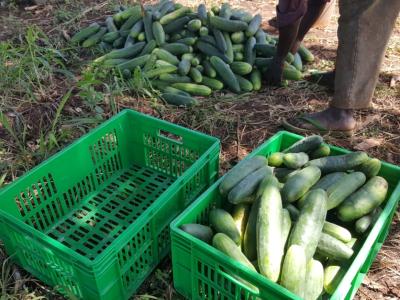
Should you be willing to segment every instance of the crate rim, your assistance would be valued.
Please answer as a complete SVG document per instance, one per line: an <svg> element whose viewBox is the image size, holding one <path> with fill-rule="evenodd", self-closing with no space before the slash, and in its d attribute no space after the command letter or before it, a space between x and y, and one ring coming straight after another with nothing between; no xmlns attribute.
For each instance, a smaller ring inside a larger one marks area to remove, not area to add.
<svg viewBox="0 0 400 300"><path fill-rule="evenodd" d="M229 264L231 266L243 271L247 275L258 284L266 284L275 290L283 289L285 293L289 292L294 299L302 299L284 288L278 284L273 282L261 274L243 266L243 265L219 251L210 245L200 240L193 237L179 228L183 219L196 207L200 204L207 195L209 191L217 188L220 183L226 175L226 173L221 177L184 210L170 225L172 235L178 235L182 236L201 249L207 252L206 254L210 255ZM387 218L399 201L395 196L396 192L400 194L400 180L394 187L392 192L381 214L365 239L362 246L355 257L332 295L328 299L339 299L340 294L343 293L361 268L370 250L378 236ZM263 148L268 144L276 139L281 138L284 134L289 134L300 138L304 138L304 136L281 130L269 138L245 157L242 161L256 155L255 153ZM343 153L349 153L354 152L347 149L329 144L327 144L330 148ZM400 173L400 167L381 160L383 165L394 168ZM249 288L238 282L244 290Z"/></svg>
<svg viewBox="0 0 400 300"><path fill-rule="evenodd" d="M57 252L63 252L69 255L68 260L77 266L82 267L81 263L90 268L103 268L105 264L108 265L112 256L108 253L114 253L118 247L114 246L120 241L132 236L133 233L138 230L136 224L146 218L150 218L153 215L158 212L160 208L155 208L161 201L161 196L168 197L174 192L175 188L183 184L184 178L191 177L202 164L208 162L200 162L201 158L209 157L213 152L218 151L220 144L220 140L215 137L160 119L154 117L131 109L125 109L114 116L97 126L91 129L86 133L36 166L26 172L21 176L0 190L0 196L5 193L27 177L30 173L34 172L47 163L56 159L65 152L79 143L89 138L90 134L101 130L105 127L126 115L129 114L148 118L163 124L174 125L197 136L208 139L213 143L201 156L162 193L138 218L128 227L100 254L96 258L92 260L80 254L42 232L32 227L13 216L0 209L0 220L6 221L9 225L17 228L36 242L45 243L46 246Z"/></svg>

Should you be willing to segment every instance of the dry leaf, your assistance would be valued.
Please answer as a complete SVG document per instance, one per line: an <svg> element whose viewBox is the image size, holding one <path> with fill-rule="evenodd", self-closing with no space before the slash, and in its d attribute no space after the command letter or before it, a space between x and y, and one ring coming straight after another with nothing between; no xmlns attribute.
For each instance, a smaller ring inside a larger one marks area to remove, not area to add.
<svg viewBox="0 0 400 300"><path fill-rule="evenodd" d="M367 150L377 146L381 145L381 141L378 139L372 138L368 138L370 139L366 139L353 147L357 150L363 151L367 151Z"/></svg>

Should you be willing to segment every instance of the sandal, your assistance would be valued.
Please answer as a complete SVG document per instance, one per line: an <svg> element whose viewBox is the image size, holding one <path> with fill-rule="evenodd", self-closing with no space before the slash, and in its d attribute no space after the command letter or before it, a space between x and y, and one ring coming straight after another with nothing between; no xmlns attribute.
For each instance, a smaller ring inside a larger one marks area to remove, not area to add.
<svg viewBox="0 0 400 300"><path fill-rule="evenodd" d="M312 134L329 135L337 137L349 137L354 134L354 130L330 130L325 127L318 121L309 117L304 115L288 120L286 119L283 121L282 126L289 131L300 134ZM305 123L311 124L313 128L304 128L300 126Z"/></svg>

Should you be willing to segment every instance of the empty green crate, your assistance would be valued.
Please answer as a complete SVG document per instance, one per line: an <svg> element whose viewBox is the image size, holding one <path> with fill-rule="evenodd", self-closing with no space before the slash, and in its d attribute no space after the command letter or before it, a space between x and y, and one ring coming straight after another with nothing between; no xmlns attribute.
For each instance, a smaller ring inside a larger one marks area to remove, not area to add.
<svg viewBox="0 0 400 300"><path fill-rule="evenodd" d="M38 278L71 298L90 299L126 299L130 297L154 268L170 251L169 223L203 191L218 178L218 170L220 145L218 139L130 110L125 110L78 140L0 191L0 237L3 241L7 252L15 262Z"/></svg>
<svg viewBox="0 0 400 300"><path fill-rule="evenodd" d="M181 225L191 223L208 224L208 218L209 212L212 208L221 206L222 200L218 188L221 178L205 192L182 213L171 225L171 237L174 283L175 289L186 298L196 300L200 299L247 300L263 299L267 300L302 299L277 284L272 282L265 277L245 267L204 242L193 237L180 229ZM384 177L389 182L390 190L381 215L366 237L358 241L355 247L355 254L341 274L341 280L332 296L325 295L321 298L333 300L352 299L386 238L400 197L400 168L384 162L379 175ZM284 149L303 137L285 131L281 131L272 137L248 156L261 155L266 156ZM250 287L237 280L239 276L245 281L259 288L259 293L254 292ZM331 146L332 154L341 154L350 152L341 148ZM234 278L231 274L235 274Z"/></svg>

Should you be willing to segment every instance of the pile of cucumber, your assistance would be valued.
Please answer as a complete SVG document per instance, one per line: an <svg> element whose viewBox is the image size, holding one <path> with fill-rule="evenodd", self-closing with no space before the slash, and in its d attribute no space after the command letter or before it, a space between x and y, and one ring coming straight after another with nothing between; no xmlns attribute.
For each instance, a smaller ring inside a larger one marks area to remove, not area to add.
<svg viewBox="0 0 400 300"><path fill-rule="evenodd" d="M108 16L103 23L97 22L79 31L71 38L71 42L86 47L99 47L106 53L95 60L96 64L116 68L128 80L136 68L140 68L143 75L149 79L154 87L162 92L162 98L169 104L190 106L198 102L193 96L208 96L214 91L225 89L238 93L256 91L261 88L262 73L266 72L276 51L276 38L272 37L262 30L260 26L262 20L259 14L253 16L243 10L233 9L227 2L208 11L205 5L201 4L194 10L169 0L162 0L156 5L123 7L112 16ZM302 76L303 62L311 62L315 57L302 45L295 55L289 54L286 59L283 75L285 80L300 80Z"/></svg>
<svg viewBox="0 0 400 300"><path fill-rule="evenodd" d="M365 152L357 152L341 155L330 156L330 149L320 136L314 135L303 139L281 152L263 156L254 156L243 161L229 171L222 180L219 186L219 191L225 201L221 208L213 208L209 214L209 224L188 224L181 226L183 230L204 241L253 270L257 271L272 281L278 283L292 292L307 300L317 299L323 293L332 294L337 286L341 268L348 266L354 253L353 248L358 238L367 233L382 211L380 206L385 200L388 190L388 182L378 175L381 167L380 161L369 157Z"/></svg>

